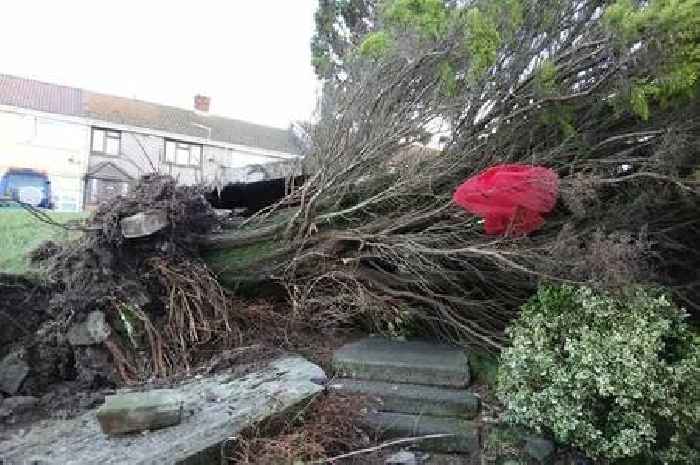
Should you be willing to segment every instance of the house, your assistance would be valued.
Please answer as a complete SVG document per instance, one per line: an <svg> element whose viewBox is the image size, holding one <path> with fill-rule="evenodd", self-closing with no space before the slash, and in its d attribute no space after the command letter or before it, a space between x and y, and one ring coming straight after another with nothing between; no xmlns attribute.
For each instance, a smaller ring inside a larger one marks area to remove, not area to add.
<svg viewBox="0 0 700 465"><path fill-rule="evenodd" d="M28 169L47 174L51 184L52 206L61 211L79 211L126 192L139 176L153 172L172 174L181 183L220 186L236 182L248 182L299 174L301 153L293 131L264 126L209 114L210 97L195 95L193 110L189 110L6 75L0 74L0 176L9 169Z"/></svg>

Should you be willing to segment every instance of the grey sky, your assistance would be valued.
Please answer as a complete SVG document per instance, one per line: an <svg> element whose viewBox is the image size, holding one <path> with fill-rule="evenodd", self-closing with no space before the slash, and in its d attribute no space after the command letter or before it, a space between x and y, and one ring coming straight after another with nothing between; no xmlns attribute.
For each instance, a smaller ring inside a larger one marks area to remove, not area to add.
<svg viewBox="0 0 700 465"><path fill-rule="evenodd" d="M115 1L93 0L10 0L3 3L3 23L0 29L0 72L191 109L194 94L201 93L212 96L211 111L216 114L286 128L290 121L309 118L314 107L318 85L310 63L309 41L313 31L313 15L318 0L123 0Z"/></svg>

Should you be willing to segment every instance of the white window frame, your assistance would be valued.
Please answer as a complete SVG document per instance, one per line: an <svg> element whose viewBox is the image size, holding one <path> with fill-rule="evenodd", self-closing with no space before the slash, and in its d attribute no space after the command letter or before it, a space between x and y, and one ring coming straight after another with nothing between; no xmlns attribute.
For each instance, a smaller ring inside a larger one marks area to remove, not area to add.
<svg viewBox="0 0 700 465"><path fill-rule="evenodd" d="M201 167L203 152L203 146L200 144L196 144L184 142L172 139L165 139L164 158L164 162L170 165L185 167ZM182 163L178 158L178 151L187 151L188 153L186 163Z"/></svg>
<svg viewBox="0 0 700 465"><path fill-rule="evenodd" d="M96 127L92 127L91 134L90 149L91 153L103 156L119 157L121 153L121 131ZM108 144L108 140L117 141L117 153L112 153L107 151ZM96 132L102 133L102 139L101 150L95 149L95 136Z"/></svg>

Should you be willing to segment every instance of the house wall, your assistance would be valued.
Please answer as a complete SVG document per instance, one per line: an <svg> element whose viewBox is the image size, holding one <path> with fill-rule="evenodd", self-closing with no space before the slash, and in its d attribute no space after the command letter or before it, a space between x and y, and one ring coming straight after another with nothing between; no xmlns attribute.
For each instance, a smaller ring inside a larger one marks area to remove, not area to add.
<svg viewBox="0 0 700 465"><path fill-rule="evenodd" d="M113 156L94 154L90 154L89 159L89 167L88 172L92 172L95 167L105 162L109 162L113 164L123 171L135 181L140 176L154 172L154 168L158 171L159 164L164 148L164 139L160 137L123 131L121 135L120 156Z"/></svg>
<svg viewBox="0 0 700 465"><path fill-rule="evenodd" d="M202 164L198 167L184 167L171 165L164 161L165 137L155 136L123 131L121 143L121 155L118 157L90 155L90 166L93 167L104 161L110 161L135 179L144 174L154 172L154 166L157 172L172 175L181 183L189 185L200 184L220 186L233 182L248 182L295 174L291 168L287 168L289 162L281 164L278 158L256 155L243 151L208 145L203 145Z"/></svg>
<svg viewBox="0 0 700 465"><path fill-rule="evenodd" d="M83 189L83 177L87 167L89 147L89 127L84 123L54 119L49 116L38 116L19 111L0 110L0 176L9 168L28 168L46 173L51 183L52 201L56 209L62 211L78 211L82 209Z"/></svg>
<svg viewBox="0 0 700 465"><path fill-rule="evenodd" d="M180 183L189 185L202 183L212 186L221 187L229 183L248 182L300 174L300 164L295 160L281 161L278 157L261 154L259 149L235 146L225 147L203 144L202 164L198 167L187 167L173 166L164 162L165 138L178 139L177 135L146 134L121 126L78 118L4 107L0 107L0 176L9 168L29 168L47 173L52 185L52 201L58 211L79 211L83 209L86 195L86 179L102 162L110 162L134 181L143 175L156 171L174 176ZM91 154L92 126L121 131L121 144L119 157ZM183 142L203 143L186 137Z"/></svg>

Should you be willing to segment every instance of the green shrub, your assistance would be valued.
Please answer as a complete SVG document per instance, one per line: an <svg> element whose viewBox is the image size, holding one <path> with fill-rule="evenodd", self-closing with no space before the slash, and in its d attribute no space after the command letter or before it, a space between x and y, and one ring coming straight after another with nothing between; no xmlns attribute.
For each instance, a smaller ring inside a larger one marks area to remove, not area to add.
<svg viewBox="0 0 700 465"><path fill-rule="evenodd" d="M592 457L615 460L631 457L647 458L668 463L700 464L700 454L689 445L693 431L700 422L700 352L685 322L686 315L659 292L635 288L616 296L598 293L588 288L562 287L541 287L536 296L522 308L522 315L509 330L511 346L503 352L498 378L497 396L505 405L506 421L551 434L559 441L576 446Z"/></svg>
<svg viewBox="0 0 700 465"><path fill-rule="evenodd" d="M378 59L385 55L391 44L391 37L386 31L379 31L368 34L360 45L359 51L362 56L369 58Z"/></svg>

